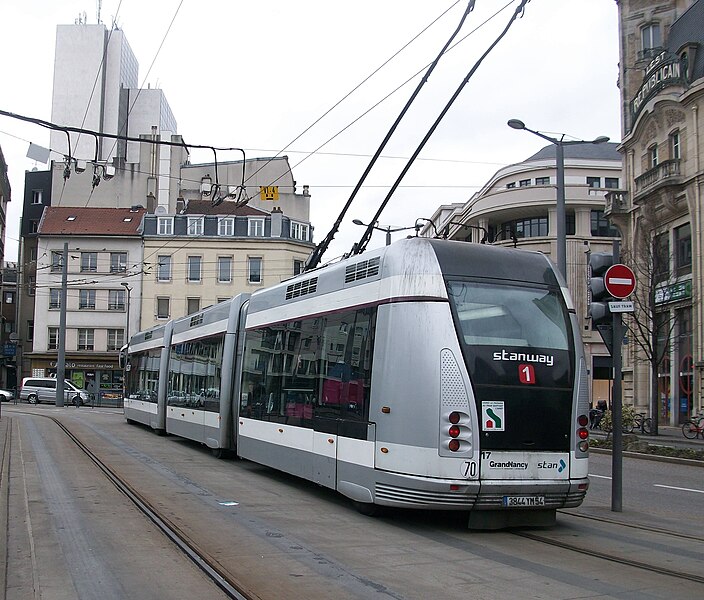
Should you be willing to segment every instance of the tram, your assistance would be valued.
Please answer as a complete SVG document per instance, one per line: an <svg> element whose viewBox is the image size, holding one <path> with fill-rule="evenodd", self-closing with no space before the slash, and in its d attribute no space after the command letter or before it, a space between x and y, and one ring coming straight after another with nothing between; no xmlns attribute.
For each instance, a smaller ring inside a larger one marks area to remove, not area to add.
<svg viewBox="0 0 704 600"><path fill-rule="evenodd" d="M587 377L577 318L566 286L550 261L540 253L470 243L414 237L298 275L275 286L235 298L154 329L134 335L127 348L125 417L162 431L202 442L219 455L225 451L334 489L351 499L361 512L372 513L378 506L469 511L469 527L484 528L554 524L557 509L581 505L588 487L588 410Z"/></svg>

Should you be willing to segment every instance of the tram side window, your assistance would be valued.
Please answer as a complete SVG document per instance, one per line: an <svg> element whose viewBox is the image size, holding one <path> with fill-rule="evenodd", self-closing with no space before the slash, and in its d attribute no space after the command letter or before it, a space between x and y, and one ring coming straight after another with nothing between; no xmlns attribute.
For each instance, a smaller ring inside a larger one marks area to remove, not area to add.
<svg viewBox="0 0 704 600"><path fill-rule="evenodd" d="M213 338L191 341L172 345L169 366L167 394L167 404L171 406L188 407L218 413L220 409L220 391L222 368L222 354L224 342L224 335L220 335Z"/></svg>
<svg viewBox="0 0 704 600"><path fill-rule="evenodd" d="M159 366L161 349L154 349L150 351L134 354L129 359L130 368L127 372L126 386L127 396L130 399L157 403L157 396L159 373Z"/></svg>
<svg viewBox="0 0 704 600"><path fill-rule="evenodd" d="M246 339L242 393L240 401L240 416L313 428L315 420L322 419L362 422L368 421L368 410L373 336L377 309L364 309L347 313L297 321L249 332Z"/></svg>

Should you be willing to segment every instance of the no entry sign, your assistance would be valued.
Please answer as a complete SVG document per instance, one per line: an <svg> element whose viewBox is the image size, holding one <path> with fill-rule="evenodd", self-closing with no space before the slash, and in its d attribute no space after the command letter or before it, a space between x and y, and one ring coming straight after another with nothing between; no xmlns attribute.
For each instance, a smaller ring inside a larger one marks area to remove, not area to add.
<svg viewBox="0 0 704 600"><path fill-rule="evenodd" d="M616 298L623 299L627 298L635 289L636 281L634 272L628 266L621 264L613 264L606 272L604 276L604 284L607 291L610 295Z"/></svg>

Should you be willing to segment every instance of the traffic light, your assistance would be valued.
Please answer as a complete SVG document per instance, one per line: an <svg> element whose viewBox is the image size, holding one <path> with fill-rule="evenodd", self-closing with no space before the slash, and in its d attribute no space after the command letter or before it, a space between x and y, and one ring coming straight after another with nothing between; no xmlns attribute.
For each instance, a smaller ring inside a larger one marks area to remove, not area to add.
<svg viewBox="0 0 704 600"><path fill-rule="evenodd" d="M599 252L589 254L588 291L589 315L592 320L592 327L609 322L611 318L611 313L607 302L614 300L607 292L604 277L606 272L613 263L613 254L605 252Z"/></svg>

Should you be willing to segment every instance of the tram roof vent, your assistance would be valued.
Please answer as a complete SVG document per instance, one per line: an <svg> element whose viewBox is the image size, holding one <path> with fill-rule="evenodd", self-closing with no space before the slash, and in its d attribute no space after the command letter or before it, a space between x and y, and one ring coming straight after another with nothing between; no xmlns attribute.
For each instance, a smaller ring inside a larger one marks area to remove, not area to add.
<svg viewBox="0 0 704 600"><path fill-rule="evenodd" d="M316 277L297 282L287 286L285 299L287 300L293 299L298 297L316 292L318 279L319 278Z"/></svg>
<svg viewBox="0 0 704 600"><path fill-rule="evenodd" d="M192 316L190 320L189 327L193 327L202 324L203 320L203 313L199 313L199 314Z"/></svg>
<svg viewBox="0 0 704 600"><path fill-rule="evenodd" d="M345 276L345 283L349 283L370 277L375 276L379 274L380 257L377 256L346 267Z"/></svg>
<svg viewBox="0 0 704 600"><path fill-rule="evenodd" d="M144 336L145 340L148 340L152 339L153 335L153 332L146 332Z"/></svg>

